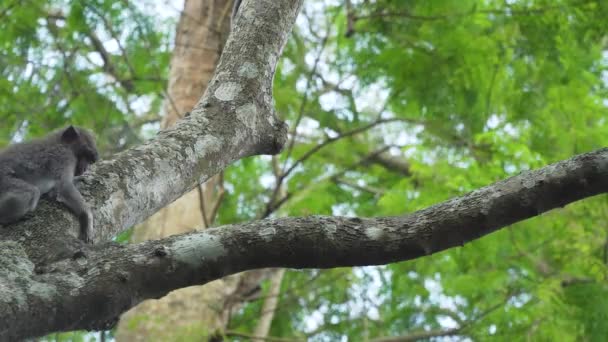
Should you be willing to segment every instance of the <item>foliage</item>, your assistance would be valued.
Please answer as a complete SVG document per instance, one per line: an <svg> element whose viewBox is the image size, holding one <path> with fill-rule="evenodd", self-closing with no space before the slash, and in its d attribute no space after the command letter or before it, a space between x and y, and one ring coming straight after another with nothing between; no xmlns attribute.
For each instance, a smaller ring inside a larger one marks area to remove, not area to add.
<svg viewBox="0 0 608 342"><path fill-rule="evenodd" d="M0 106L0 146L44 133L69 123L90 127L98 134L100 148L107 153L123 148L140 140L141 124L137 118L158 113L161 101L160 95L166 86L163 78L167 73L169 50L168 24L156 23L135 4L103 0L91 1L57 1L30 2L28 6L20 5L20 1L6 0L0 7Z"/></svg>
<svg viewBox="0 0 608 342"><path fill-rule="evenodd" d="M603 24L608 6L600 1L532 1L522 2L442 0L353 2L354 34L346 38L349 19L342 5L305 9L307 21L299 26L285 52L280 75L274 79L277 105L293 124L301 114L299 140L287 162L288 166L320 142L383 118L396 118L401 121L379 125L360 134L338 140L301 164L287 180L287 191L294 194L280 211L281 216L326 213L368 216L397 215L417 210L526 170L608 144L606 75L608 64L606 49L607 26ZM605 197L597 197L513 226L460 248L417 260L380 267L338 271L345 278L332 282L331 298L350 298L327 300L321 280L315 280L314 296L298 296L299 303L290 309L291 315L276 315L272 336L299 336L293 330L304 332L312 341L335 340L342 336L371 338L461 328L451 335L483 340L490 338L546 340L603 340L607 307L599 298L606 290L606 260ZM364 158L385 146L393 157L408 161L410 177L403 177L403 171ZM311 279L292 272L285 281L303 284ZM325 40L326 44L316 67L313 63ZM584 279L582 285L570 285L567 279ZM306 95L293 97L293 88ZM289 293L280 298L289 302Z"/></svg>

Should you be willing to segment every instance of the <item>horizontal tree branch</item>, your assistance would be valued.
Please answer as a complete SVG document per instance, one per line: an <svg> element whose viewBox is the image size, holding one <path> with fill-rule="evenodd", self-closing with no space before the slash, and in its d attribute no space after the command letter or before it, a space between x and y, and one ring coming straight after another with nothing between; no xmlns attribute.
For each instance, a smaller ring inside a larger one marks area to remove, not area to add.
<svg viewBox="0 0 608 342"><path fill-rule="evenodd" d="M234 331L226 331L225 334L227 336L237 337L241 337L251 341L257 341L278 342L304 342L304 339L288 338L284 338L269 336L261 336Z"/></svg>
<svg viewBox="0 0 608 342"><path fill-rule="evenodd" d="M534 171L529 171L461 196L404 216L368 218L318 216L268 219L220 227L127 246L108 246L55 263L36 271L18 243L6 241L0 242L0 263L12 272L9 277L0 277L0 340L28 337L52 331L82 329L102 329L111 325L121 313L145 299L160 297L175 289L206 282L241 271L266 267L323 268L385 264L424 256L466 243L506 226L578 200L608 191L608 149L602 149L565 160ZM32 318L38 318L40 323L32 326Z"/></svg>
<svg viewBox="0 0 608 342"><path fill-rule="evenodd" d="M459 328L454 328L452 329L440 329L428 331L417 332L402 336L381 337L370 340L370 342L411 342L428 339L434 337L454 336L459 334L460 330Z"/></svg>
<svg viewBox="0 0 608 342"><path fill-rule="evenodd" d="M374 13L368 15L354 16L354 21L365 19L387 17L400 17L412 20L428 21L445 20L449 19L469 16L479 14L486 14L510 16L530 16L543 14L544 12L563 9L569 7L568 5L554 5L556 6L536 7L529 7L531 8L506 6L505 8L495 9L486 9L476 10L474 9L470 11L447 14L429 15L417 15L406 11L396 12L386 12L382 11Z"/></svg>

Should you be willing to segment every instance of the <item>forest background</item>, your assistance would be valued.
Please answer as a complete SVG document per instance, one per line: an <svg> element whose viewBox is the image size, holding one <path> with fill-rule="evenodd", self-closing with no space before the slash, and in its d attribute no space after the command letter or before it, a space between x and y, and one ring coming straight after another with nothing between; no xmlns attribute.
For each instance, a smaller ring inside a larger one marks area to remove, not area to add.
<svg viewBox="0 0 608 342"><path fill-rule="evenodd" d="M282 154L241 159L177 203L116 238L122 243L157 238L198 228L250 221L258 218L313 215L386 216L412 212L514 175L608 145L608 4L604 1L386 0L364 1L306 0L285 48L274 81L274 99L278 113L290 126L289 140ZM603 194L514 225L466 245L415 260L381 266L301 270L276 269L253 271L201 287L177 291L160 301L148 301L123 316L116 328L98 333L76 332L46 336L48 341L164 338L174 340L193 340L218 334L229 340L295 341L522 340L602 340L608 333L608 200ZM185 115L201 96L229 32L229 1L212 0L160 1L61 0L31 1L4 0L0 6L0 146L39 136L68 122L94 130L104 159L144 141Z"/></svg>

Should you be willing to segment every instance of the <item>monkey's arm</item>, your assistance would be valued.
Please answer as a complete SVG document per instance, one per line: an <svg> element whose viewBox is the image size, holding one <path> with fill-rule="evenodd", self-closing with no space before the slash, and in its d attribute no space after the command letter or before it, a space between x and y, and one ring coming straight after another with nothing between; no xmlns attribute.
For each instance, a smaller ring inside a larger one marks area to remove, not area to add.
<svg viewBox="0 0 608 342"><path fill-rule="evenodd" d="M92 215L90 210L80 193L73 183L73 177L65 177L57 187L57 199L68 207L78 218L80 226L80 239L87 243L91 242L90 234L92 230L93 221L92 220Z"/></svg>

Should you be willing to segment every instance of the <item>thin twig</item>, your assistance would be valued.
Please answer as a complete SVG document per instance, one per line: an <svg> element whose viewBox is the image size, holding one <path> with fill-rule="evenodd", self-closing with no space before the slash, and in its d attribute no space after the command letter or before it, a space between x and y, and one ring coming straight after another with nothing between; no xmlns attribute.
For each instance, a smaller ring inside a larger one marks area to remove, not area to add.
<svg viewBox="0 0 608 342"><path fill-rule="evenodd" d="M287 164L292 152L296 140L297 134L297 129L303 117L305 108L308 102L308 94L319 63L323 52L329 37L329 31L323 39L320 45L319 50L314 60L312 69L309 73L307 79L302 101L299 108L298 114L295 121L292 129L290 133L291 137L289 144L287 148L285 161L281 170L285 170Z"/></svg>
<svg viewBox="0 0 608 342"><path fill-rule="evenodd" d="M338 177L332 177L332 179L335 183L344 185L364 192L368 192L376 196L380 196L384 194L385 192L384 190L372 187L371 186L361 185L353 181L344 178Z"/></svg>
<svg viewBox="0 0 608 342"><path fill-rule="evenodd" d="M327 146L341 139L355 135L370 129L378 125L391 122L403 121L404 122L418 122L411 119L397 118L390 118L384 119L377 120L367 125L342 133L335 137L327 139L309 150L292 164L289 168L281 173L277 180L276 185L270 200L267 205L265 213L274 210L272 207L277 199L279 190L285 179L294 171L296 167L304 162L318 151Z"/></svg>
<svg viewBox="0 0 608 342"><path fill-rule="evenodd" d="M216 200L214 204L214 206L211 212L209 218L212 225L215 221L217 217L218 212L222 202L225 196L224 177L224 173L223 171L219 173L218 178L218 188L219 186L218 192L216 196Z"/></svg>
<svg viewBox="0 0 608 342"><path fill-rule="evenodd" d="M199 184L197 187L197 191L199 199L199 207L202 217L205 228L209 228L209 221L206 214L206 209L204 195L204 189L203 191L204 182L203 184Z"/></svg>
<svg viewBox="0 0 608 342"><path fill-rule="evenodd" d="M553 6L549 6L540 8L518 9L515 9L508 7L504 9L497 9L475 10L450 14L426 15L417 15L407 11L391 12L379 12L367 15L355 16L354 20L379 18L380 17L401 17L414 20L427 21L432 21L463 17L480 14L511 15L517 15L528 16L541 14L547 11L565 8L567 8L567 5L557 5Z"/></svg>
<svg viewBox="0 0 608 342"><path fill-rule="evenodd" d="M304 342L305 340L306 339L284 338L267 336L265 337L234 331L229 330L224 333L227 336L229 336L247 338L254 341L259 340L257 341L280 342Z"/></svg>
<svg viewBox="0 0 608 342"><path fill-rule="evenodd" d="M364 126L342 133L335 137L327 139L309 150L292 164L290 168L285 171L282 176L284 178L288 176L296 167L305 161L318 151L323 148L341 139L349 137L366 131L377 126L385 123L396 122L418 122L411 119L397 118L388 118L386 119L380 119L370 123Z"/></svg>
<svg viewBox="0 0 608 342"><path fill-rule="evenodd" d="M345 37L349 38L353 35L355 31L354 28L355 17L352 8L352 4L350 0L345 0L345 7L347 23L347 29L346 27Z"/></svg>

